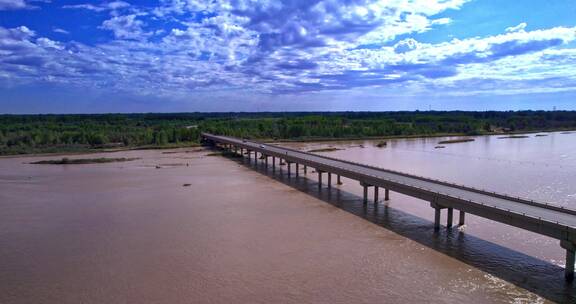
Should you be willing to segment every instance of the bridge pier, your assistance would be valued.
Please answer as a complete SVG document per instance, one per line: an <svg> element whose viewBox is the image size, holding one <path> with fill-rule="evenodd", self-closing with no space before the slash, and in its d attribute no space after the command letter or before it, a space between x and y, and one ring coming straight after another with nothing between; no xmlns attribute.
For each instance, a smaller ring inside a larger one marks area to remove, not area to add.
<svg viewBox="0 0 576 304"><path fill-rule="evenodd" d="M360 182L360 184L363 188L363 202L365 205L368 201L368 187L370 187L373 185L370 185L364 182Z"/></svg>
<svg viewBox="0 0 576 304"><path fill-rule="evenodd" d="M308 166L304 165L304 174L307 174L307 167Z"/></svg>
<svg viewBox="0 0 576 304"><path fill-rule="evenodd" d="M435 209L435 215L434 226L434 230L437 231L440 229L441 223L441 210L445 208L447 208L434 202L432 202L431 201L430 206Z"/></svg>
<svg viewBox="0 0 576 304"><path fill-rule="evenodd" d="M574 280L574 272L575 256L575 252L572 248L572 250L567 249L566 252L565 280L570 282Z"/></svg>
<svg viewBox="0 0 576 304"><path fill-rule="evenodd" d="M297 162L295 165L295 174L297 178L299 175L299 165Z"/></svg>
<svg viewBox="0 0 576 304"><path fill-rule="evenodd" d="M265 167L267 170L268 166L268 155L265 155Z"/></svg>
<svg viewBox="0 0 576 304"><path fill-rule="evenodd" d="M276 159L273 155L272 160L272 169L274 173L275 171L275 159Z"/></svg>
<svg viewBox="0 0 576 304"><path fill-rule="evenodd" d="M331 177L332 175L329 171L328 174L328 187L330 190L331 186L331 180L332 178Z"/></svg>
<svg viewBox="0 0 576 304"><path fill-rule="evenodd" d="M459 212L459 226L463 226L465 223L465 212L461 210Z"/></svg>
<svg viewBox="0 0 576 304"><path fill-rule="evenodd" d="M450 228L452 227L453 223L453 208L449 207L447 211L448 211L447 218L447 227Z"/></svg>
<svg viewBox="0 0 576 304"><path fill-rule="evenodd" d="M375 186L374 189L374 204L377 204L378 202L379 191L379 187Z"/></svg>
<svg viewBox="0 0 576 304"><path fill-rule="evenodd" d="M435 208L435 217L434 226L434 230L438 231L440 228L441 212L441 208Z"/></svg>
<svg viewBox="0 0 576 304"><path fill-rule="evenodd" d="M291 175L291 164L290 162L286 162L287 166L287 174L289 178Z"/></svg>
<svg viewBox="0 0 576 304"><path fill-rule="evenodd" d="M337 183L338 185L342 185L341 178L341 176L339 175L337 175Z"/></svg>
<svg viewBox="0 0 576 304"><path fill-rule="evenodd" d="M389 201L390 200L389 195L389 189L386 188L385 191L385 196L384 200L387 201Z"/></svg>
<svg viewBox="0 0 576 304"><path fill-rule="evenodd" d="M560 242L560 246L566 250L565 276L565 280L569 282L573 282L574 278L576 251L576 244L573 243L569 241L565 241L563 240Z"/></svg>
<svg viewBox="0 0 576 304"><path fill-rule="evenodd" d="M321 189L322 185L322 173L324 172L317 170L318 174L318 188Z"/></svg>

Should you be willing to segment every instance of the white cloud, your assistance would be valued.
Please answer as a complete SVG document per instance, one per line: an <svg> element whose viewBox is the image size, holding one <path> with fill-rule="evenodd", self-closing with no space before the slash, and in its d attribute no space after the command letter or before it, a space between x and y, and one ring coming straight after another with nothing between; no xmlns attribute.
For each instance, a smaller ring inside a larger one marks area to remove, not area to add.
<svg viewBox="0 0 576 304"><path fill-rule="evenodd" d="M394 45L394 50L398 53L404 53L418 49L422 46L419 42L412 38L407 38L405 39L400 41Z"/></svg>
<svg viewBox="0 0 576 304"><path fill-rule="evenodd" d="M111 2L105 2L99 5L89 4L64 5L63 8L68 9L83 9L97 12L112 11L113 11L130 7L130 4L126 2L122 1L113 1Z"/></svg>
<svg viewBox="0 0 576 304"><path fill-rule="evenodd" d="M132 39L136 40L143 39L147 36L142 29L144 22L137 19L137 14L133 14L129 15L115 16L110 19L105 20L100 28L112 31L116 38L125 39Z"/></svg>
<svg viewBox="0 0 576 304"><path fill-rule="evenodd" d="M0 0L0 10L8 10L19 9L23 9L27 7L26 2L23 0Z"/></svg>
<svg viewBox="0 0 576 304"><path fill-rule="evenodd" d="M527 25L527 23L523 22L515 26L506 28L505 31L508 33L522 31L524 31Z"/></svg>
<svg viewBox="0 0 576 304"><path fill-rule="evenodd" d="M114 33L114 40L90 46L74 42L59 42L37 35L26 27L8 29L0 27L0 75L14 83L49 82L137 95L182 97L216 91L234 96L244 91L251 94L274 93L292 93L337 90L354 90L367 87L403 92L407 94L440 91L450 94L464 94L472 92L510 92L528 87L532 91L576 89L576 54L567 44L576 40L576 28L562 27L525 32L525 23L508 29L501 35L480 37L429 44L405 37L449 24L452 20L434 16L449 9L459 9L466 1L419 0L403 1L350 0L343 3L334 0L262 1L163 0L158 8L142 8L119 1L77 5L65 7L109 13L109 17L99 28ZM164 22L175 26L169 29Z"/></svg>
<svg viewBox="0 0 576 304"><path fill-rule="evenodd" d="M65 30L61 28L55 28L52 30L56 33L65 34L69 34L69 31Z"/></svg>

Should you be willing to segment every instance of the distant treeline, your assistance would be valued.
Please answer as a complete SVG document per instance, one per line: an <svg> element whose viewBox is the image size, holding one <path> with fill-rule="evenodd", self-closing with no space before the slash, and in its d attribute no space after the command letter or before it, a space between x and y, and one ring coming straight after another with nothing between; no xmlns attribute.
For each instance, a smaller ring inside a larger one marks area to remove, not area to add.
<svg viewBox="0 0 576 304"><path fill-rule="evenodd" d="M426 136L440 134L461 134L472 135L493 133L576 129L576 111L464 112L460 111L444 112L437 111L425 112L345 112L313 113L309 112L297 113L186 113L162 114L110 114L88 115L0 115L0 154L15 154L80 151L105 148L158 147L186 145L198 143L201 132L205 132L258 139L275 139L354 138L400 136Z"/></svg>

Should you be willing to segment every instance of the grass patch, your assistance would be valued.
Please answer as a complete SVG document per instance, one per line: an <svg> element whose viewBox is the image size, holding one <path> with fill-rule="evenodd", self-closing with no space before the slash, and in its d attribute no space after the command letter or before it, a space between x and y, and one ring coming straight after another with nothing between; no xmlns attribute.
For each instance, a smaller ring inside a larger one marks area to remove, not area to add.
<svg viewBox="0 0 576 304"><path fill-rule="evenodd" d="M342 149L336 148L330 147L332 148L325 148L313 149L306 152L331 152L340 150L344 150Z"/></svg>
<svg viewBox="0 0 576 304"><path fill-rule="evenodd" d="M466 142L470 142L475 141L475 139L469 138L463 138L459 139L455 139L442 141L438 142L439 145L448 144L462 143Z"/></svg>
<svg viewBox="0 0 576 304"><path fill-rule="evenodd" d="M516 139L529 138L529 136L523 135L509 135L511 136L500 137L497 139Z"/></svg>
<svg viewBox="0 0 576 304"><path fill-rule="evenodd" d="M75 159L64 158L57 160L46 160L34 162L30 164L48 164L59 165L80 164L95 164L106 163L121 162L132 161L140 158L93 158Z"/></svg>

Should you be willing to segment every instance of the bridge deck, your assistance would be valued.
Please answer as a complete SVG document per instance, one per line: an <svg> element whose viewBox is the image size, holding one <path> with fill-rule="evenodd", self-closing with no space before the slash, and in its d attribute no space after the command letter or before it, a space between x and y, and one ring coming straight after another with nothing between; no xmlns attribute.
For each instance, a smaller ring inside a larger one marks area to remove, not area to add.
<svg viewBox="0 0 576 304"><path fill-rule="evenodd" d="M222 143L229 143L268 155L281 157L291 161L295 161L324 169L333 169L325 171L336 173L346 176L345 172L363 176L374 185L379 186L375 181L379 180L383 182L382 187L400 185L422 192L420 196L427 194L437 194L435 197L450 198L471 204L475 204L484 209L492 208L496 211L503 211L517 214L553 224L564 226L564 228L576 228L576 211L544 203L540 203L515 197L504 195L440 181L355 163L282 147L250 141L245 141L236 138L210 135L205 135ZM430 197L434 200L434 196Z"/></svg>

